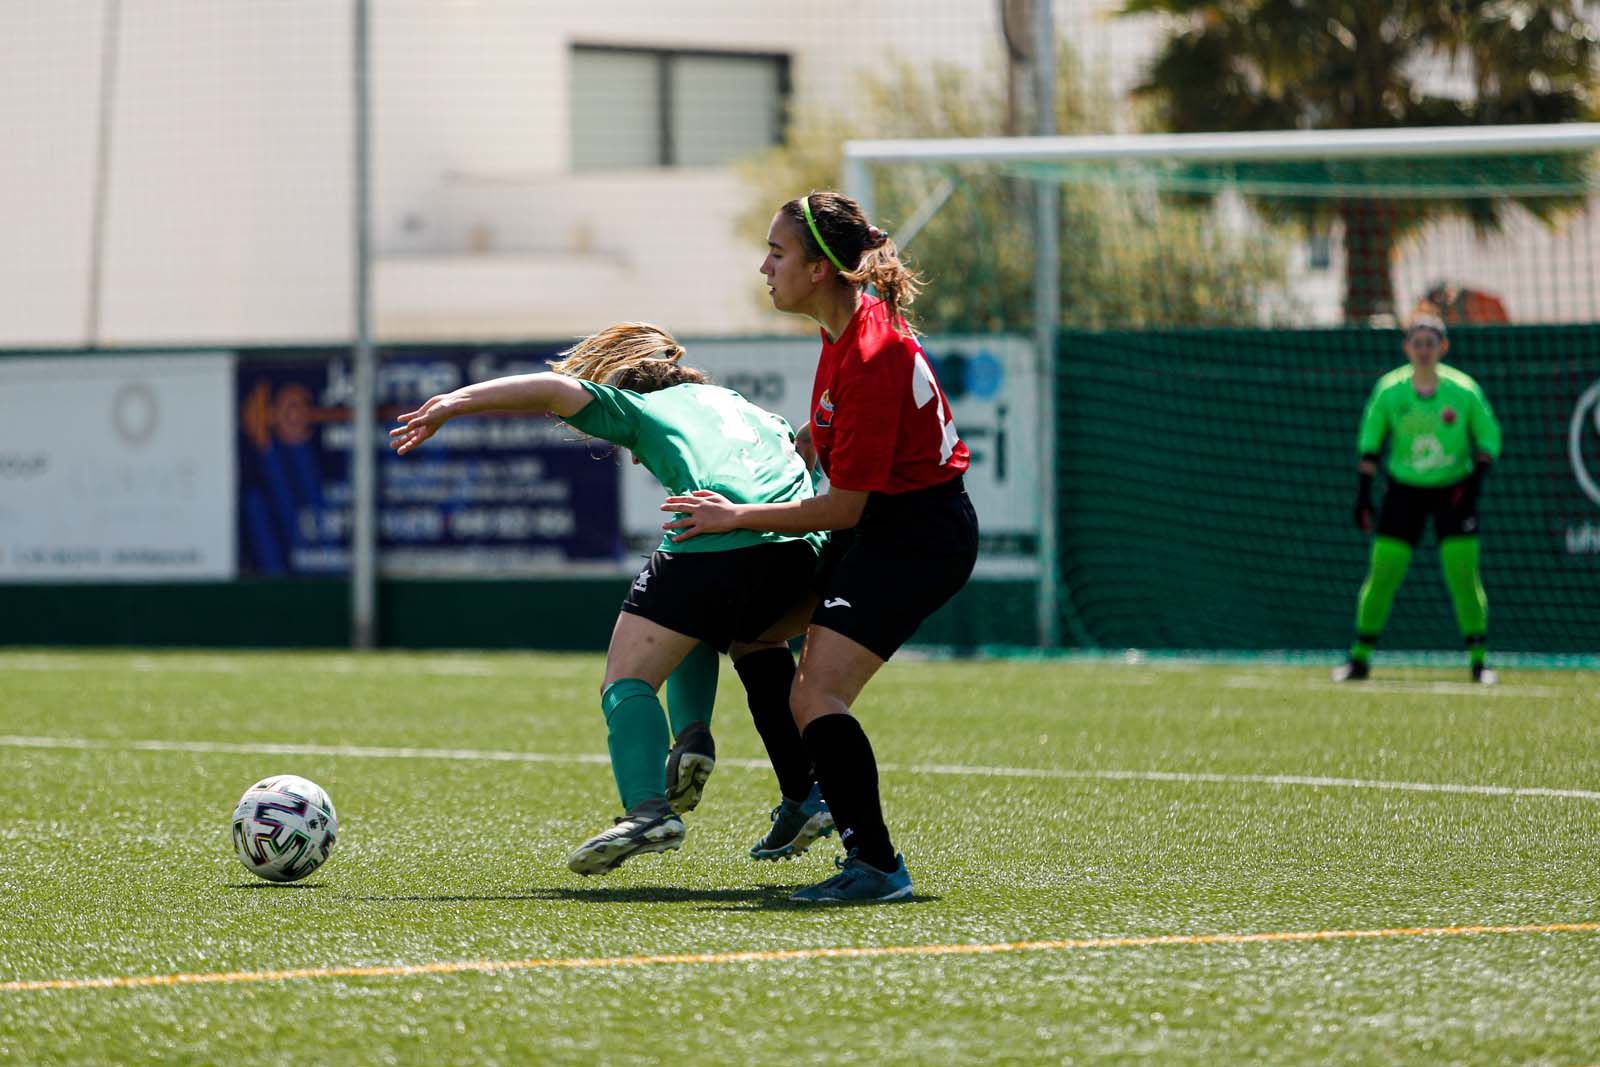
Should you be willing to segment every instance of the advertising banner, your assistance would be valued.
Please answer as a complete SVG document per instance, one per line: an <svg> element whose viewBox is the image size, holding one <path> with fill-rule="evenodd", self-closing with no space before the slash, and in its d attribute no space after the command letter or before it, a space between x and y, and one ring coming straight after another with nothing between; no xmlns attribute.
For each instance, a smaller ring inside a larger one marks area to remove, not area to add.
<svg viewBox="0 0 1600 1067"><path fill-rule="evenodd" d="M230 579L235 573L233 525L234 469L229 460L233 423L230 391L234 358L227 354L146 355L0 359L0 581Z"/></svg>
<svg viewBox="0 0 1600 1067"><path fill-rule="evenodd" d="M485 415L454 420L420 449L402 458L387 449L387 435L397 414L415 408L430 396L473 381L545 369L551 348L437 348L387 351L379 365L377 434L379 566L384 574L500 574L594 566L611 571L620 565L618 465L608 447L585 439L554 418ZM260 353L241 360L237 377L239 490L238 527L241 569L251 575L326 575L347 573L350 565L352 429L349 408L354 388L348 356L343 349L322 352Z"/></svg>

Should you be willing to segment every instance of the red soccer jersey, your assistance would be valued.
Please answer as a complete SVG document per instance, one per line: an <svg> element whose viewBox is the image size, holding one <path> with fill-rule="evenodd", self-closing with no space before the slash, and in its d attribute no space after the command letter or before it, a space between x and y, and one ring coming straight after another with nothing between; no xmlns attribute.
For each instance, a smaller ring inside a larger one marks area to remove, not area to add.
<svg viewBox="0 0 1600 1067"><path fill-rule="evenodd" d="M842 489L897 494L941 484L961 474L970 464L970 452L958 436L948 402L917 339L894 331L882 300L865 298L838 340L829 344L826 333L813 387L811 423L813 442L820 462L831 483Z"/></svg>

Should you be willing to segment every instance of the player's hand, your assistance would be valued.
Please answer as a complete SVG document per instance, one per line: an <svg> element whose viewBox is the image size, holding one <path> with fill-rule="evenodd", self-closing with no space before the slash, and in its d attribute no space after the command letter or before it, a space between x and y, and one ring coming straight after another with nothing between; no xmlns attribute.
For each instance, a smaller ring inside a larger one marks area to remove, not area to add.
<svg viewBox="0 0 1600 1067"><path fill-rule="evenodd" d="M723 532L738 528L739 507L714 491L696 489L691 495L669 497L661 506L660 511L675 513L677 517L663 524L662 528L670 534L670 538L675 544L700 534Z"/></svg>
<svg viewBox="0 0 1600 1067"><path fill-rule="evenodd" d="M794 437L794 446L797 452L805 463L808 471L812 470L815 466L817 457L812 437L811 427L809 423L801 427Z"/></svg>
<svg viewBox="0 0 1600 1067"><path fill-rule="evenodd" d="M431 437L453 415L451 394L442 394L432 397L416 410L398 416L397 420L401 425L389 432L390 446L399 454L404 455L417 447Z"/></svg>

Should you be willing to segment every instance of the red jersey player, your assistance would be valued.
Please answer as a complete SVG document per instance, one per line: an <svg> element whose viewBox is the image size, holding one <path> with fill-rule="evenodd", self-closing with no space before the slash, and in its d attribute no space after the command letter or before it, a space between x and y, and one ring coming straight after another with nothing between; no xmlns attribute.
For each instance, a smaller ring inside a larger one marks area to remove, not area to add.
<svg viewBox="0 0 1600 1067"><path fill-rule="evenodd" d="M911 880L902 857L895 853L882 815L875 760L869 740L849 709L866 684L921 623L965 585L976 560L979 528L961 476L971 462L935 373L903 316L919 285L886 234L870 224L855 201L838 193L822 192L788 202L774 215L763 268L775 308L814 319L822 329L823 348L814 383L809 431L830 488L809 500L778 504L733 504L711 492L670 498L662 507L681 516L664 525L682 538L735 528L784 532L834 530L819 571L818 590L790 700L796 730L848 852L839 875L793 894L805 902L889 900L911 896ZM786 794L766 843L771 844L785 824L801 824L806 809Z"/></svg>

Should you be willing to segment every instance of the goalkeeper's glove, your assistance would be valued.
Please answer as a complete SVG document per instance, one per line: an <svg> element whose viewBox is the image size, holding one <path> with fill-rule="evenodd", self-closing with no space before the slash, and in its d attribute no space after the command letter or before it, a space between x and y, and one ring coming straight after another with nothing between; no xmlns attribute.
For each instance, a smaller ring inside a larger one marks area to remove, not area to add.
<svg viewBox="0 0 1600 1067"><path fill-rule="evenodd" d="M1358 477L1358 486L1353 514L1356 527L1364 532L1371 532L1375 524L1375 508L1372 501L1372 491L1374 475L1362 471Z"/></svg>

